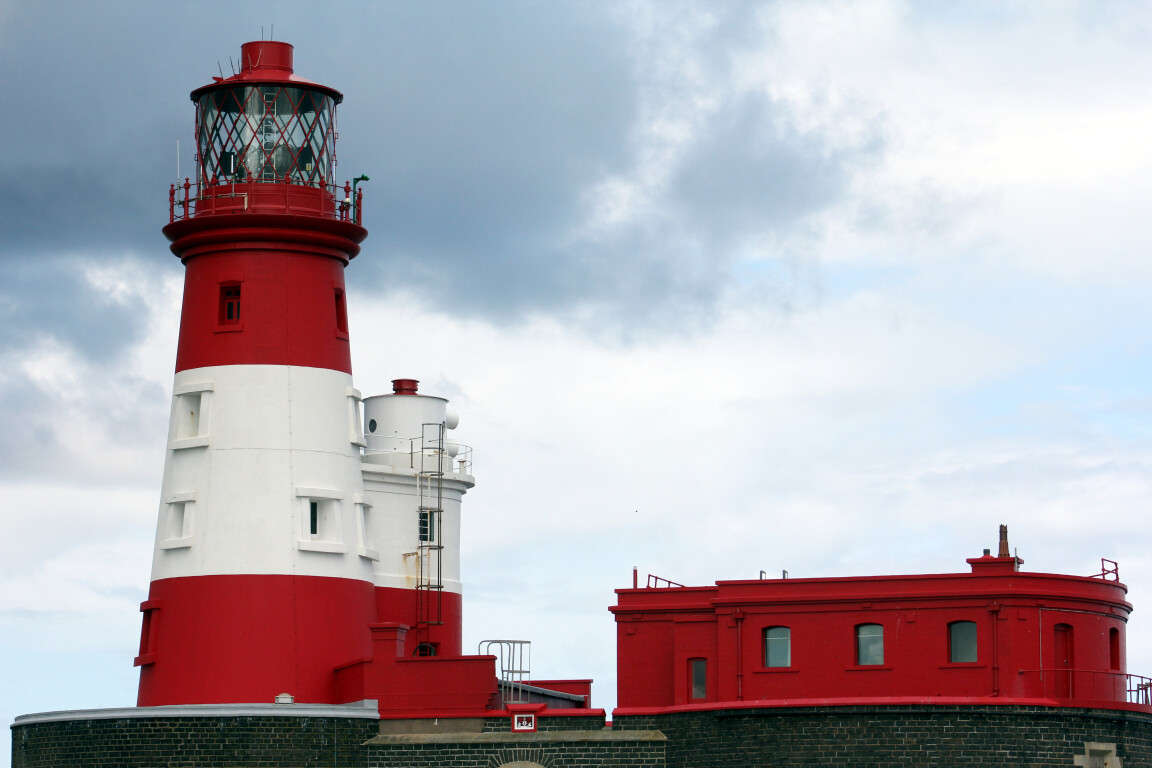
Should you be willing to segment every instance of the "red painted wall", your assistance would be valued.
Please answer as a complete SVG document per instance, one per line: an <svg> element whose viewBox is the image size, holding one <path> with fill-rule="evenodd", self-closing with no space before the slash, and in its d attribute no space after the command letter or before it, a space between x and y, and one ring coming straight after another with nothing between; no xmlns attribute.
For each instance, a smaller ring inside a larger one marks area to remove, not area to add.
<svg viewBox="0 0 1152 768"><path fill-rule="evenodd" d="M425 629L417 627L418 610L417 601L417 590L377 587L375 591L377 606L378 621L400 623L413 628L406 634L404 655L410 657L414 655L418 644L424 642L433 643L437 648L438 656L454 657L462 655L462 603L460 594L447 591L441 593L441 624L429 626Z"/></svg>
<svg viewBox="0 0 1152 768"><path fill-rule="evenodd" d="M711 702L928 697L1125 701L1123 647L1126 620L1131 608L1123 584L1103 579L1017 572L1013 558L982 558L972 561L974 573L906 576L721 582L710 588L617 589L618 603L611 608L618 625L618 705L621 709L677 706ZM977 662L951 663L949 651L949 623L973 621L977 629ZM785 669L765 667L763 631L776 625L791 628L791 665ZM855 627L867 623L883 626L884 660L878 665L857 665ZM690 700L689 662L693 658L708 659L708 688L705 702ZM1065 669L1056 651L1055 628L1059 623L1072 627L1073 658ZM1119 669L1112 669L1108 633L1115 628L1121 645Z"/></svg>
<svg viewBox="0 0 1152 768"><path fill-rule="evenodd" d="M202 255L187 262L176 367L177 371L210 366L241 364L295 365L351 372L348 334L338 332L335 291L344 292L344 263L333 258L298 252L245 247ZM240 286L240 322L221 324L219 314L222 286Z"/></svg>
<svg viewBox="0 0 1152 768"><path fill-rule="evenodd" d="M280 575L243 574L173 578L152 582L146 608L151 612L146 622L150 637L142 640L138 705L272 702L279 693L291 693L298 702L338 703L334 667L372 654L368 627L375 619L372 583L349 579Z"/></svg>

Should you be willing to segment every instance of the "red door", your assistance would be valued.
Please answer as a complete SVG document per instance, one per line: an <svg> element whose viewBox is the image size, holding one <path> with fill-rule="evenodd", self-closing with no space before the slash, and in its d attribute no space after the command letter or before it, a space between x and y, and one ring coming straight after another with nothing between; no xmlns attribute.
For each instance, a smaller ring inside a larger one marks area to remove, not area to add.
<svg viewBox="0 0 1152 768"><path fill-rule="evenodd" d="M1058 698L1070 698L1073 694L1072 675L1073 665L1073 629L1071 625L1065 624L1057 624L1054 628L1054 676L1055 686L1054 695Z"/></svg>

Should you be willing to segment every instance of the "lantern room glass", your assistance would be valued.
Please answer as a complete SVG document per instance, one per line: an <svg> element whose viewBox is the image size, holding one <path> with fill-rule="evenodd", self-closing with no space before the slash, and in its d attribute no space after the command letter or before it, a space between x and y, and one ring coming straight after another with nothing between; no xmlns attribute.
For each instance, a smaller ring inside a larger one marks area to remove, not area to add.
<svg viewBox="0 0 1152 768"><path fill-rule="evenodd" d="M315 89L270 85L215 88L199 96L197 114L198 165L202 185L242 182L285 182L309 185L332 185L335 130L335 100L330 96Z"/></svg>

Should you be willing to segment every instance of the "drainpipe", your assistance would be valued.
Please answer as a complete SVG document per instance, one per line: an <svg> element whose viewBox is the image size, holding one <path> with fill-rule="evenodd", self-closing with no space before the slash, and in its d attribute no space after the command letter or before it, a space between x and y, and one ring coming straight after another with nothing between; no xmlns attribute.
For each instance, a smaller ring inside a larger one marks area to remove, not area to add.
<svg viewBox="0 0 1152 768"><path fill-rule="evenodd" d="M999 679L998 633L998 628L999 616L1001 609L997 601L993 601L989 606L989 610L992 620L991 624L992 628L992 657L991 662L992 684L992 697L1000 696Z"/></svg>
<svg viewBox="0 0 1152 768"><path fill-rule="evenodd" d="M733 615L736 626L736 665L737 701L743 701L743 690L742 686L743 680L742 628L742 624L746 614L738 608Z"/></svg>

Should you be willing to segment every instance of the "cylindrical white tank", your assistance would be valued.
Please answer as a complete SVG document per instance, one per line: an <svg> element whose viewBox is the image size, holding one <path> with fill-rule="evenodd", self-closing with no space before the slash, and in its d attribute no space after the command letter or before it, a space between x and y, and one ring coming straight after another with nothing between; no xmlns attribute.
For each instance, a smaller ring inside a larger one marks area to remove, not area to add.
<svg viewBox="0 0 1152 768"><path fill-rule="evenodd" d="M417 394L415 379L398 379L393 381L394 389L393 394L368 397L363 400L364 420L364 432L366 444L365 462L394 464L391 454L418 454L421 450L441 450L447 447L440 442L443 438L439 426L448 420L447 399Z"/></svg>

